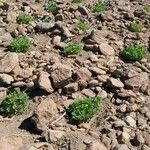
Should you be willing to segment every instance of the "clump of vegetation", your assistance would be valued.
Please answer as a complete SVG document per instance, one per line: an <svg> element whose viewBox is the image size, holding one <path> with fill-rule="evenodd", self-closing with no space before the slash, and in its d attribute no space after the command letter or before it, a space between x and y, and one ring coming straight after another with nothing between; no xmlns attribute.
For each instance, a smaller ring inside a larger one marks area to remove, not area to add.
<svg viewBox="0 0 150 150"><path fill-rule="evenodd" d="M21 36L18 37L12 40L9 46L9 50L12 52L17 52L18 53L22 52L23 53L28 52L26 51L30 48L31 44L30 40L28 38Z"/></svg>
<svg viewBox="0 0 150 150"><path fill-rule="evenodd" d="M76 25L76 27L80 30L85 31L89 29L90 27L90 26L87 22L83 22L79 21Z"/></svg>
<svg viewBox="0 0 150 150"><path fill-rule="evenodd" d="M141 32L142 28L140 24L134 21L132 22L131 22L129 26L129 30L133 32Z"/></svg>
<svg viewBox="0 0 150 150"><path fill-rule="evenodd" d="M146 13L150 13L150 4L149 6L145 6L144 9L144 10Z"/></svg>
<svg viewBox="0 0 150 150"><path fill-rule="evenodd" d="M82 51L83 47L81 44L70 42L72 43L68 43L68 44L64 49L65 54L68 55L74 55L78 54Z"/></svg>
<svg viewBox="0 0 150 150"><path fill-rule="evenodd" d="M71 2L76 3L80 3L84 0L74 0Z"/></svg>
<svg viewBox="0 0 150 150"><path fill-rule="evenodd" d="M139 61L145 57L146 53L146 51L147 51L145 47L140 45L132 45L130 46L129 46L125 48L124 49L121 53L121 56L124 60L129 61L136 62L134 61Z"/></svg>
<svg viewBox="0 0 150 150"><path fill-rule="evenodd" d="M70 123L77 124L79 124L87 121L93 117L94 115L98 113L102 102L100 98L81 98L83 99L78 99L73 102L72 105L71 103L67 109L66 113L67 113Z"/></svg>
<svg viewBox="0 0 150 150"><path fill-rule="evenodd" d="M45 5L45 9L49 12L55 14L59 13L58 12L58 8L56 3L55 2L50 0L51 1L47 1L49 2Z"/></svg>
<svg viewBox="0 0 150 150"><path fill-rule="evenodd" d="M32 16L30 16L30 15L25 13L23 13L19 14L19 16L17 18L17 22L20 24L30 24L28 23L32 20Z"/></svg>
<svg viewBox="0 0 150 150"><path fill-rule="evenodd" d="M15 92L17 91L13 92L7 95L1 103L0 106L0 114L6 117L7 116L9 117L23 111L27 105L28 99L28 97L26 93L22 92Z"/></svg>
<svg viewBox="0 0 150 150"><path fill-rule="evenodd" d="M92 6L91 10L92 8L92 12L97 13L99 13L104 11L108 8L107 7L106 3L99 2L97 3L93 6Z"/></svg>

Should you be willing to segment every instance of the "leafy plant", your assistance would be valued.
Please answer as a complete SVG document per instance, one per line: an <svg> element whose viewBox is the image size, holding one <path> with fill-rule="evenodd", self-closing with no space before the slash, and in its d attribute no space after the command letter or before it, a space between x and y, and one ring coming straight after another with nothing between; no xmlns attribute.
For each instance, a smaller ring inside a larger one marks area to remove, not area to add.
<svg viewBox="0 0 150 150"><path fill-rule="evenodd" d="M25 13L23 13L19 14L19 16L17 18L17 22L20 24L30 24L28 23L32 20L32 16L29 15Z"/></svg>
<svg viewBox="0 0 150 150"><path fill-rule="evenodd" d="M99 13L105 11L107 9L107 5L105 3L100 2L96 3L93 7L92 5L92 12L97 13Z"/></svg>
<svg viewBox="0 0 150 150"><path fill-rule="evenodd" d="M76 3L80 3L84 0L74 0L71 2Z"/></svg>
<svg viewBox="0 0 150 150"><path fill-rule="evenodd" d="M26 93L22 92L15 92L17 91L13 92L7 95L1 103L0 106L0 114L2 114L4 116L11 116L20 112L22 112L27 105L28 97Z"/></svg>
<svg viewBox="0 0 150 150"><path fill-rule="evenodd" d="M129 26L129 30L133 32L141 32L142 28L140 24L134 21L130 23Z"/></svg>
<svg viewBox="0 0 150 150"><path fill-rule="evenodd" d="M28 38L21 36L18 37L12 40L9 46L9 50L12 52L18 52L16 53L23 52L24 53L25 52L30 48L31 44L30 40Z"/></svg>
<svg viewBox="0 0 150 150"><path fill-rule="evenodd" d="M52 14L57 14L58 12L58 8L56 3L50 0L51 1L47 1L49 2L45 5L45 9L49 12L54 13Z"/></svg>
<svg viewBox="0 0 150 150"><path fill-rule="evenodd" d="M92 118L95 114L97 114L100 108L101 104L101 99L99 98L82 98L84 99L80 99L74 100L76 101L71 104L70 104L66 111L67 114L70 122L75 124L79 124L87 121Z"/></svg>
<svg viewBox="0 0 150 150"><path fill-rule="evenodd" d="M146 13L150 13L150 4L149 6L145 6L144 9L144 10Z"/></svg>
<svg viewBox="0 0 150 150"><path fill-rule="evenodd" d="M124 49L121 53L121 56L124 60L129 61L134 61L132 62L136 61L139 61L145 57L147 49L146 51L146 48L140 45L132 45L130 46L129 46L125 48Z"/></svg>
<svg viewBox="0 0 150 150"><path fill-rule="evenodd" d="M79 21L76 25L76 27L80 30L85 31L89 29L90 27L88 23Z"/></svg>
<svg viewBox="0 0 150 150"><path fill-rule="evenodd" d="M78 54L82 51L83 47L82 45L77 43L71 43L73 42L69 43L68 44L64 49L65 54L69 55L73 55Z"/></svg>

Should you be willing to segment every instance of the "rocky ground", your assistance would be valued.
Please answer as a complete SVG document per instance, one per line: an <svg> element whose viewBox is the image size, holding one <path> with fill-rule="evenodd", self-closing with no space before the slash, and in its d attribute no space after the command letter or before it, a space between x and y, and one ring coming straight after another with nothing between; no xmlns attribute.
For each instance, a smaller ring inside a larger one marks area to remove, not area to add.
<svg viewBox="0 0 150 150"><path fill-rule="evenodd" d="M5 4L1 4L0 9L0 98L4 97L9 91L16 90L25 91L30 97L29 107L23 113L10 118L0 118L0 150L150 150L150 57L149 55L140 62L130 63L125 63L119 56L119 52L127 45L136 43L144 45L150 50L150 14L143 11L143 7L150 4L150 0L108 0L108 9L102 13L92 13L87 6L94 4L97 0L86 0L80 4L74 4L69 0L55 0L59 8L59 13L54 15L45 11L43 7L44 1L38 3L33 0L23 1L25 0L8 0ZM65 108L77 97L83 97L81 96L100 97L103 99L103 103L100 114L88 122L77 126L69 124L65 116ZM23 35L29 37L32 42L32 46L27 53L13 53L6 50L12 38L19 35ZM63 52L63 48L67 41L73 41L84 44L84 51L79 55L66 57ZM16 16L23 11L30 14L36 18L28 25L21 25L16 22ZM141 33L133 33L128 30L129 21L138 20L143 26ZM75 23L80 20L90 23L90 29L84 33L75 28Z"/></svg>

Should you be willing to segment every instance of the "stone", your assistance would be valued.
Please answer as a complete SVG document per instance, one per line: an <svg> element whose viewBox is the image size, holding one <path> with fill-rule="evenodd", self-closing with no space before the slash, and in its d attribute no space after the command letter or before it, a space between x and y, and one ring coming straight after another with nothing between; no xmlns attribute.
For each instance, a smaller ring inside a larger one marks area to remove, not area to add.
<svg viewBox="0 0 150 150"><path fill-rule="evenodd" d="M92 75L92 73L86 68L83 67L78 70L76 72L78 78L85 81L89 81Z"/></svg>
<svg viewBox="0 0 150 150"><path fill-rule="evenodd" d="M0 99L3 99L7 94L7 88L1 87L0 88Z"/></svg>
<svg viewBox="0 0 150 150"><path fill-rule="evenodd" d="M132 127L136 128L136 120L134 120L131 116L127 116L125 120L128 125Z"/></svg>
<svg viewBox="0 0 150 150"><path fill-rule="evenodd" d="M16 11L8 11L7 16L7 18L6 18L8 22L16 22L16 20L17 16Z"/></svg>
<svg viewBox="0 0 150 150"><path fill-rule="evenodd" d="M91 90L89 89L84 89L80 92L86 96L91 97L95 97L96 94Z"/></svg>
<svg viewBox="0 0 150 150"><path fill-rule="evenodd" d="M97 141L93 141L87 146L86 150L108 150L101 142Z"/></svg>
<svg viewBox="0 0 150 150"><path fill-rule="evenodd" d="M135 137L132 139L131 140L131 144L134 146L141 146L139 145L144 144L145 141L141 133L136 133Z"/></svg>
<svg viewBox="0 0 150 150"><path fill-rule="evenodd" d="M12 53L11 52L7 53L2 56L0 56L0 67L1 65L0 69L0 73L10 73L19 63L19 59L17 54L16 53Z"/></svg>
<svg viewBox="0 0 150 150"><path fill-rule="evenodd" d="M88 15L89 13L88 9L84 6L78 6L78 11L83 15Z"/></svg>
<svg viewBox="0 0 150 150"><path fill-rule="evenodd" d="M107 84L109 87L119 88L123 88L124 86L124 85L120 80L110 77L109 79L108 77Z"/></svg>
<svg viewBox="0 0 150 150"><path fill-rule="evenodd" d="M150 147L146 146L148 145L143 145L142 148L142 150L150 150Z"/></svg>
<svg viewBox="0 0 150 150"><path fill-rule="evenodd" d="M4 42L8 42L8 41L12 40L12 37L10 33L8 32L4 33L4 34L0 36L0 41Z"/></svg>
<svg viewBox="0 0 150 150"><path fill-rule="evenodd" d="M9 85L14 81L13 77L7 74L0 74L0 84L4 84L5 86L5 84Z"/></svg>
<svg viewBox="0 0 150 150"><path fill-rule="evenodd" d="M41 102L37 107L32 117L31 118L32 123L35 125L35 129L39 132L41 133L41 132L45 131L49 128L49 124L51 120L52 118L53 120L53 117L57 115L58 112L56 104L52 101L54 100L49 99L49 97L47 97L47 98L42 100Z"/></svg>
<svg viewBox="0 0 150 150"><path fill-rule="evenodd" d="M97 97L99 97L103 99L107 98L107 94L108 95L106 91L104 90L102 90L98 92Z"/></svg>
<svg viewBox="0 0 150 150"><path fill-rule="evenodd" d="M115 120L113 124L115 128L118 128L126 126L126 123L124 121L120 120L116 120L116 122Z"/></svg>
<svg viewBox="0 0 150 150"><path fill-rule="evenodd" d="M54 90L52 86L51 82L49 78L50 76L47 72L41 71L38 76L37 84L39 87L40 88L44 90L49 93L52 93Z"/></svg>
<svg viewBox="0 0 150 150"><path fill-rule="evenodd" d="M51 72L51 77L55 88L61 88L68 84L71 79L72 76L72 72L70 67L66 65L58 64L56 64L53 69L52 74Z"/></svg>
<svg viewBox="0 0 150 150"><path fill-rule="evenodd" d="M136 95L132 90L128 90L122 89L116 94L120 97L125 98L136 97Z"/></svg>
<svg viewBox="0 0 150 150"><path fill-rule="evenodd" d="M45 136L46 141L51 143L52 142L56 142L62 138L65 134L65 132L60 130L52 130L50 129L46 131Z"/></svg>
<svg viewBox="0 0 150 150"><path fill-rule="evenodd" d="M100 51L103 55L107 56L111 56L115 54L115 50L109 45L105 43L101 43L99 46Z"/></svg>
<svg viewBox="0 0 150 150"><path fill-rule="evenodd" d="M117 138L120 144L121 143L125 143L129 142L130 139L130 135L126 132L125 131L121 133Z"/></svg>
<svg viewBox="0 0 150 150"><path fill-rule="evenodd" d="M78 91L78 83L71 83L69 84L64 87L65 91L69 94L69 93L73 93L77 91Z"/></svg>
<svg viewBox="0 0 150 150"><path fill-rule="evenodd" d="M93 74L98 75L105 75L106 73L107 72L97 67L90 67L89 69Z"/></svg>
<svg viewBox="0 0 150 150"><path fill-rule="evenodd" d="M120 144L122 145L118 145L114 150L130 150L126 144Z"/></svg>
<svg viewBox="0 0 150 150"><path fill-rule="evenodd" d="M95 63L98 62L98 58L95 54L91 54L89 58L91 61L91 62Z"/></svg>

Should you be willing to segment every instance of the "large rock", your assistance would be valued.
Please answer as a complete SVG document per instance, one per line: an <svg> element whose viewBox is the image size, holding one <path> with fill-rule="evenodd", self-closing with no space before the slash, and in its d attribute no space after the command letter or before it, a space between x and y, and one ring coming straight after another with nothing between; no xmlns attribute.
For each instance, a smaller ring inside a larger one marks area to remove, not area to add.
<svg viewBox="0 0 150 150"><path fill-rule="evenodd" d="M38 76L38 80L37 83L38 81L37 85L40 86L38 87L44 90L49 93L51 93L55 90L53 90L51 82L49 78L50 76L47 72L41 71Z"/></svg>
<svg viewBox="0 0 150 150"><path fill-rule="evenodd" d="M53 81L54 87L59 88L61 88L68 84L72 76L72 72L70 67L66 65L58 64L56 64L53 69L52 74L51 72L51 77Z"/></svg>
<svg viewBox="0 0 150 150"><path fill-rule="evenodd" d="M56 104L53 102L54 101L48 98L47 98L43 100L42 100L40 104L37 107L32 117L31 116L31 120L35 126L36 130L40 132L46 131L48 128L50 122L53 118L58 112Z"/></svg>
<svg viewBox="0 0 150 150"><path fill-rule="evenodd" d="M5 54L2 55L4 56L0 56L0 73L10 73L19 63L18 55L15 53L7 53Z"/></svg>

